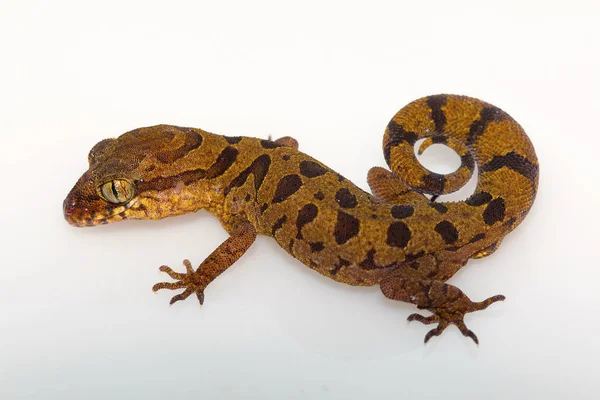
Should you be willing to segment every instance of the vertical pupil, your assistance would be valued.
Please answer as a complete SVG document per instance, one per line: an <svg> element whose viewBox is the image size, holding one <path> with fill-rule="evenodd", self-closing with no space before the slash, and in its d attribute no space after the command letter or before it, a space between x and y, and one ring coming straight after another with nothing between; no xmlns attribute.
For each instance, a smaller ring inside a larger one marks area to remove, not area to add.
<svg viewBox="0 0 600 400"><path fill-rule="evenodd" d="M116 187L115 181L112 181L111 184L111 189L114 196L117 201L121 201L118 191Z"/></svg>

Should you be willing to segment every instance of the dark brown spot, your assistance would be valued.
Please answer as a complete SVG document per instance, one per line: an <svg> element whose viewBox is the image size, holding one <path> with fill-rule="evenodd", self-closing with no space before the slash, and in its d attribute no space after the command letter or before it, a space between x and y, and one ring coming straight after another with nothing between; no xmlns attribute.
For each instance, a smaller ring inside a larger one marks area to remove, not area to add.
<svg viewBox="0 0 600 400"><path fill-rule="evenodd" d="M411 232L407 225L404 222L398 221L389 225L387 233L387 238L386 242L389 246L393 247L404 248L408 243L411 237Z"/></svg>
<svg viewBox="0 0 600 400"><path fill-rule="evenodd" d="M458 232L455 227L451 222L445 220L438 223L435 227L435 231L439 233L444 241L448 244L452 244L458 240Z"/></svg>
<svg viewBox="0 0 600 400"><path fill-rule="evenodd" d="M371 219L376 219L379 217L375 214L371 214Z"/></svg>
<svg viewBox="0 0 600 400"><path fill-rule="evenodd" d="M247 194L245 198L245 200L246 202L250 201L251 197L250 194Z"/></svg>
<svg viewBox="0 0 600 400"><path fill-rule="evenodd" d="M241 187L247 180L249 175L253 173L255 189L257 193L269 169L271 161L269 155L263 154L255 159L252 164L240 173L236 178L232 180L228 187L225 189L224 194L227 195L233 188L237 187Z"/></svg>
<svg viewBox="0 0 600 400"><path fill-rule="evenodd" d="M185 156L193 150L199 148L203 141L203 139L201 135L191 128L169 127L168 130L174 129L178 130L181 134L185 135L184 144L180 147L175 149L161 150L155 154L156 158L162 163L169 164ZM166 131L167 134L172 134L172 132Z"/></svg>
<svg viewBox="0 0 600 400"><path fill-rule="evenodd" d="M289 245L288 246L288 250L290 254L294 255L293 248L295 242L294 239L290 239Z"/></svg>
<svg viewBox="0 0 600 400"><path fill-rule="evenodd" d="M448 208L444 205L440 203L431 202L427 204L434 209L439 213L441 214L445 214L448 210Z"/></svg>
<svg viewBox="0 0 600 400"><path fill-rule="evenodd" d="M314 252L319 252L323 250L324 248L324 243L322 242L312 242L314 243L310 243L311 251Z"/></svg>
<svg viewBox="0 0 600 400"><path fill-rule="evenodd" d="M409 132L405 130L402 126L392 120L389 123L387 128L388 140L384 148L384 156L387 163L389 164L390 156L392 147L399 145L405 142L413 147L418 138L417 134L413 132Z"/></svg>
<svg viewBox="0 0 600 400"><path fill-rule="evenodd" d="M424 183L423 191L430 194L439 195L443 194L444 190L445 182L446 180L444 175L435 173L431 173L423 177L423 185Z"/></svg>
<svg viewBox="0 0 600 400"><path fill-rule="evenodd" d="M315 162L311 161L302 161L300 164L300 173L308 178L312 178L320 176L326 173L327 169L319 164Z"/></svg>
<svg viewBox="0 0 600 400"><path fill-rule="evenodd" d="M287 220L287 216L285 215L284 215L276 221L272 227L272 236L274 237L277 230L279 230Z"/></svg>
<svg viewBox="0 0 600 400"><path fill-rule="evenodd" d="M236 160L238 154L238 150L232 147L228 146L220 153L215 162L206 172L206 179L212 179L220 176L226 172Z"/></svg>
<svg viewBox="0 0 600 400"><path fill-rule="evenodd" d="M506 167L524 176L533 182L535 181L538 173L538 166L532 163L524 157L514 152L510 152L502 156L496 156L489 162L482 166L482 171L494 171L504 167Z"/></svg>
<svg viewBox="0 0 600 400"><path fill-rule="evenodd" d="M270 140L263 140L265 139L261 140L260 139L260 143L263 148L267 149L271 149L279 147L282 147L283 145Z"/></svg>
<svg viewBox="0 0 600 400"><path fill-rule="evenodd" d="M447 121L444 113L442 107L446 105L447 101L447 95L435 95L427 98L426 103L430 107L431 111L431 117L434 122L436 131L440 133L444 132L444 129ZM435 143L442 143L440 142L434 142Z"/></svg>
<svg viewBox="0 0 600 400"><path fill-rule="evenodd" d="M301 231L302 227L307 224L314 220L318 214L318 210L317 206L311 203L308 203L299 210L298 215L296 222L297 229L298 231L297 235L297 239L303 239Z"/></svg>
<svg viewBox="0 0 600 400"><path fill-rule="evenodd" d="M242 139L242 137L240 136L231 137L227 136L223 136L226 141L230 144L235 144L239 143Z"/></svg>
<svg viewBox="0 0 600 400"><path fill-rule="evenodd" d="M325 196L324 195L321 191L318 191L314 196L315 198L319 200L323 200Z"/></svg>
<svg viewBox="0 0 600 400"><path fill-rule="evenodd" d="M291 157L290 155L283 155L282 158L284 161L288 161Z"/></svg>
<svg viewBox="0 0 600 400"><path fill-rule="evenodd" d="M317 263L312 260L310 260L309 263L310 263L310 267L313 269L315 269L318 265Z"/></svg>
<svg viewBox="0 0 600 400"><path fill-rule="evenodd" d="M272 203L278 203L283 201L298 191L302 185L302 181L300 177L295 174L285 176L279 181L272 200Z"/></svg>
<svg viewBox="0 0 600 400"><path fill-rule="evenodd" d="M337 221L334 230L334 236L338 244L343 244L353 237L357 235L359 231L360 221L356 218L351 215L341 211L338 212Z"/></svg>
<svg viewBox="0 0 600 400"><path fill-rule="evenodd" d="M331 275L335 276L343 266L348 266L351 264L348 260L342 259L344 258L339 257L339 261L338 264L335 265L333 270L330 271Z"/></svg>
<svg viewBox="0 0 600 400"><path fill-rule="evenodd" d="M145 172L149 172L153 171L156 167L155 165L152 165L148 166L145 170Z"/></svg>
<svg viewBox="0 0 600 400"><path fill-rule="evenodd" d="M479 233L472 237L469 241L469 243L474 243L485 238L485 234L483 233Z"/></svg>
<svg viewBox="0 0 600 400"><path fill-rule="evenodd" d="M269 205L267 204L269 203L264 203L260 208L260 214L263 214L267 209Z"/></svg>
<svg viewBox="0 0 600 400"><path fill-rule="evenodd" d="M489 193L485 192L480 192L475 194L474 194L465 200L465 203L470 206L480 206L487 203L491 201L492 197Z"/></svg>
<svg viewBox="0 0 600 400"><path fill-rule="evenodd" d="M475 120L472 124L465 144L470 147L484 132L490 122L495 121L499 121L507 118L507 114L501 110L495 107L491 106L490 107L486 107L481 110L480 113L479 119Z"/></svg>
<svg viewBox="0 0 600 400"><path fill-rule="evenodd" d="M414 208L412 206L408 205L394 205L391 209L391 215L395 218L399 219L403 219L412 216L414 212Z"/></svg>
<svg viewBox="0 0 600 400"><path fill-rule="evenodd" d="M336 173L337 178L340 183L344 182L346 179L345 177L338 173Z"/></svg>
<svg viewBox="0 0 600 400"><path fill-rule="evenodd" d="M342 189L337 190L335 198L337 202L341 207L346 208L352 208L356 207L357 203L357 201L356 196L355 196L346 188L342 188Z"/></svg>
<svg viewBox="0 0 600 400"><path fill-rule="evenodd" d="M359 265L362 269L367 270L385 269L393 267L397 263L392 263L388 265L380 265L376 264L374 260L374 256L376 252L375 249L370 249L366 257Z"/></svg>
<svg viewBox="0 0 600 400"><path fill-rule="evenodd" d="M473 171L475 166L475 164L473 156L469 153L468 153L461 156L461 167L465 167L471 171Z"/></svg>
<svg viewBox="0 0 600 400"><path fill-rule="evenodd" d="M447 137L442 135L436 135L431 137L432 143L433 144L447 144Z"/></svg>
<svg viewBox="0 0 600 400"><path fill-rule="evenodd" d="M490 226L494 224L495 222L499 222L503 220L505 216L505 202L503 198L496 198L489 203L483 213L483 217L486 224Z"/></svg>

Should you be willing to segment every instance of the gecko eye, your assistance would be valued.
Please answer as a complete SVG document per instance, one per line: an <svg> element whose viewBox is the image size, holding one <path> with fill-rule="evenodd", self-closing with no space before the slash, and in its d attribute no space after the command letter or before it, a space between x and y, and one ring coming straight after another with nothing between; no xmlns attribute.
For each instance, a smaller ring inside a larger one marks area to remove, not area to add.
<svg viewBox="0 0 600 400"><path fill-rule="evenodd" d="M130 181L123 179L117 179L110 181L103 184L99 187L99 191L102 198L108 202L116 204L122 204L127 202L131 200L134 196L135 192L134 185Z"/></svg>

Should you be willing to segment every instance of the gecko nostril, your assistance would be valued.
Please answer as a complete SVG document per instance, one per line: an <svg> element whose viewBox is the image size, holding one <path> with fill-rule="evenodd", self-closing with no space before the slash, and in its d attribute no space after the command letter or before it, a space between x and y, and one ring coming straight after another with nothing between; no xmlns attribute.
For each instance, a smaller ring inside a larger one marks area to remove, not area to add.
<svg viewBox="0 0 600 400"><path fill-rule="evenodd" d="M66 217L71 216L74 212L76 204L77 204L75 199L72 199L68 198L64 200L63 205L63 210Z"/></svg>

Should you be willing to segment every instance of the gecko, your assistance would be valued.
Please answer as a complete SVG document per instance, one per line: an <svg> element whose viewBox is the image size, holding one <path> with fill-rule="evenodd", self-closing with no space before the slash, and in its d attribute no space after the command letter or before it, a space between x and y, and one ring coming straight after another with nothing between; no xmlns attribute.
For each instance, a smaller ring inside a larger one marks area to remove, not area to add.
<svg viewBox="0 0 600 400"><path fill-rule="evenodd" d="M425 335L425 344L452 324L478 344L478 338L464 323L464 314L485 309L491 304L505 299L504 295L496 295L479 302L473 301L460 289L446 282L471 259L486 257L496 251L505 236L524 220L535 200L539 178L539 166L533 145L521 126L504 111L488 103L471 97L441 94L415 100L397 112L386 127L383 139L384 157L390 169L374 167L368 171L367 181L372 193L368 193L322 163L299 151L297 141L289 136L271 140L240 136L223 136L195 128L161 125L136 129L96 144L88 154L89 169L81 176L63 202L63 213L69 224L80 227L92 226L130 219L159 219L204 209L216 217L230 236L195 269L184 259L185 272L177 272L165 265L160 267L173 281L157 283L152 289L184 290L171 298L171 304L195 294L202 306L206 287L245 253L259 235L271 236L285 251L311 269L341 283L358 286L378 285L386 298L413 304L432 315L411 314L407 320L437 325ZM433 144L445 144L460 156L460 168L446 175L432 172L419 163L414 151L420 140L419 154ZM474 193L463 201L439 202L437 196L454 192L466 184L476 170L478 182Z"/></svg>

